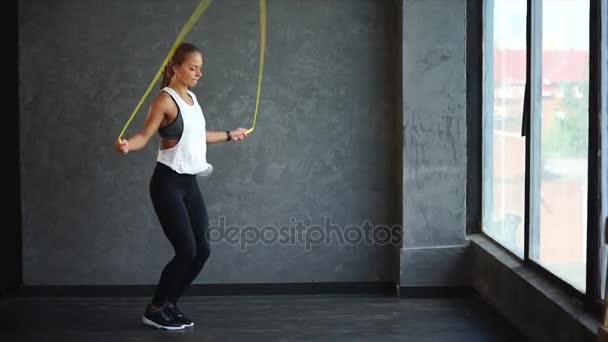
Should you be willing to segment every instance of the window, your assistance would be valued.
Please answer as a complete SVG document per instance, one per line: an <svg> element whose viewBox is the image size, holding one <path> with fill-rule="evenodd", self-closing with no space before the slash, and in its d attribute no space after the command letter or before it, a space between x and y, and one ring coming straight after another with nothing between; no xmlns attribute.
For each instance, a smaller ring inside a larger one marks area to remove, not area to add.
<svg viewBox="0 0 608 342"><path fill-rule="evenodd" d="M536 166L531 174L534 179L529 198L534 203L532 215L535 219L530 223L531 239L530 258L580 291L585 292L586 287L587 223L589 107L589 0L542 0L541 15L534 15L534 20L540 20L541 34L533 36L532 47L539 50L541 62L533 61L532 66L541 78L540 91L535 88L535 101L541 105L532 112L540 126L531 137L531 144L540 152L535 158Z"/></svg>
<svg viewBox="0 0 608 342"><path fill-rule="evenodd" d="M483 176L484 210L482 229L485 233L520 257L524 255L525 176L525 139L521 134L526 74L526 17L527 5L526 0L496 0L485 2L484 15L486 31L484 37L484 86L483 95L484 107L483 120L484 132L483 136L484 158Z"/></svg>
<svg viewBox="0 0 608 342"><path fill-rule="evenodd" d="M482 232L522 259L528 265L542 268L555 280L583 296L588 305L606 297L605 291L608 268L608 250L603 227L608 211L608 73L607 0L484 0L483 5L483 51Z"/></svg>

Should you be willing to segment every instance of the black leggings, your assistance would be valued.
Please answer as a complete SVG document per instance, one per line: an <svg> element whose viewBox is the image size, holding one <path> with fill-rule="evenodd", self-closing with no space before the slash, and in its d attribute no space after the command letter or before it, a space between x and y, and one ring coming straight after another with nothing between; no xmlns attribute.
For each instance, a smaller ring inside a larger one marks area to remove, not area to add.
<svg viewBox="0 0 608 342"><path fill-rule="evenodd" d="M164 164L157 162L149 184L149 189L154 209L164 232L174 249L175 255L164 268L162 272L152 300L153 305L161 306L167 301L176 302L201 271L210 254L210 247L206 236L209 223L205 204L196 179L196 175L179 174Z"/></svg>

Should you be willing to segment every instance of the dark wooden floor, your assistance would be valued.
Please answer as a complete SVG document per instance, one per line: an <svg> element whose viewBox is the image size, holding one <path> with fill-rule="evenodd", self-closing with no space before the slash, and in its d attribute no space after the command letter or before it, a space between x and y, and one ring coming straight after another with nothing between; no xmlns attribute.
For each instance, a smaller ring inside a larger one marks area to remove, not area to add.
<svg viewBox="0 0 608 342"><path fill-rule="evenodd" d="M195 326L182 331L168 332L155 330L142 324L141 317L147 298L0 298L0 340L9 342L26 341L38 342L45 341L102 341L106 342L137 341L282 341L296 340L317 341L442 341L457 342L492 341L524 341L517 333L476 297L440 299L400 299L393 297L370 295L312 295L308 296L245 296L183 297L181 309L195 320Z"/></svg>

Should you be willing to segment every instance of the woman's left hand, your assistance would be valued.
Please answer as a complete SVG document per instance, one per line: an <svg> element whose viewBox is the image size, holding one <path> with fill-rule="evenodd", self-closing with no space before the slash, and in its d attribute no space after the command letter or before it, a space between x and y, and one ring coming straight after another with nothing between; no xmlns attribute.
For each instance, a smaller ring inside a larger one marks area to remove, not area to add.
<svg viewBox="0 0 608 342"><path fill-rule="evenodd" d="M232 141L236 141L235 142L244 140L248 135L249 133L247 132L248 130L244 128L237 128L231 131L231 133Z"/></svg>

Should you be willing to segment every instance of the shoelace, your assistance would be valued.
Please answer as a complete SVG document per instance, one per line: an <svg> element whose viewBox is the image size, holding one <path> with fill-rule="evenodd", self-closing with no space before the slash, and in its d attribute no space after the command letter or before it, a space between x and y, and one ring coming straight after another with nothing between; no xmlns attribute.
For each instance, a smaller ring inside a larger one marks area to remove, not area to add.
<svg viewBox="0 0 608 342"><path fill-rule="evenodd" d="M171 305L167 307L171 310L172 310L173 313L180 318L182 318L184 316L181 311L180 311L176 305Z"/></svg>
<svg viewBox="0 0 608 342"><path fill-rule="evenodd" d="M164 308L160 310L161 317L165 320L167 321L171 321L172 319L172 317L166 312Z"/></svg>

